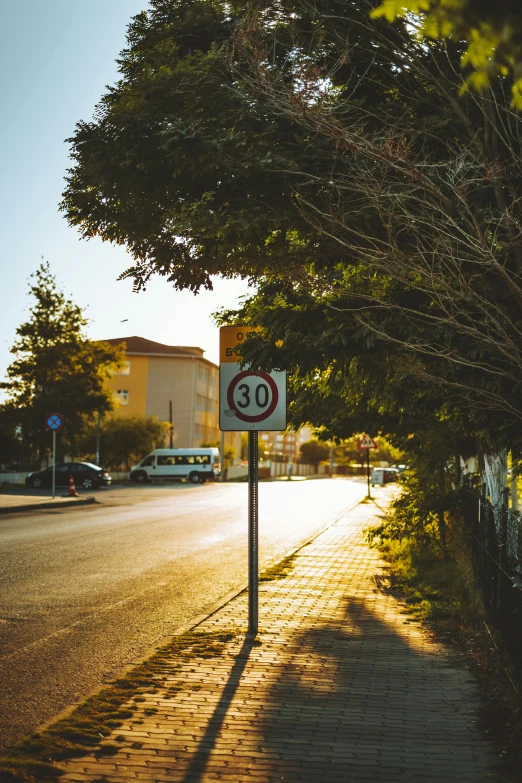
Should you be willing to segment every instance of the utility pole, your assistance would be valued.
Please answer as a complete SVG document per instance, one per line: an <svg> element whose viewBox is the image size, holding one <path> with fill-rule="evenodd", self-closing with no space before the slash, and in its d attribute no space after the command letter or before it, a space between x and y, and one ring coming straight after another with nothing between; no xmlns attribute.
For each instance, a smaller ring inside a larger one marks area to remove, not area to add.
<svg viewBox="0 0 522 783"><path fill-rule="evenodd" d="M97 418L97 422L96 445L96 450L95 461L96 465L100 465L100 447L101 425L101 415L98 410Z"/></svg>
<svg viewBox="0 0 522 783"><path fill-rule="evenodd" d="M330 445L329 466L329 477L332 478L333 476L334 454L334 446L333 441Z"/></svg>
<svg viewBox="0 0 522 783"><path fill-rule="evenodd" d="M225 433L222 429L220 439L220 452L221 470L219 479L221 483L224 481L225 477L224 451L225 447Z"/></svg>

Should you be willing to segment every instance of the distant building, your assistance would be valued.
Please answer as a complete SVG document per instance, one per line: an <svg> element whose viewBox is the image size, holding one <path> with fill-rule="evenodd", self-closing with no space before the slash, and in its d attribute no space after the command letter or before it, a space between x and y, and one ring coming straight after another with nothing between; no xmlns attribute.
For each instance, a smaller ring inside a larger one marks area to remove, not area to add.
<svg viewBox="0 0 522 783"><path fill-rule="evenodd" d="M297 433L291 430L284 432L264 432L260 433L260 459L268 459L277 461L292 462L297 462L300 457L300 445L313 437L311 428L307 426L302 426Z"/></svg>
<svg viewBox="0 0 522 783"><path fill-rule="evenodd" d="M217 365L204 358L204 352L200 347L166 345L137 336L107 339L110 345L125 345L125 362L123 368L110 379L109 383L117 402L115 415L122 416L133 414L156 416L163 421L169 421L169 406L172 401L172 416L174 427L174 447L196 447L206 443L219 441L221 435L218 422L218 386L219 370ZM226 438L226 444L235 446L237 438Z"/></svg>

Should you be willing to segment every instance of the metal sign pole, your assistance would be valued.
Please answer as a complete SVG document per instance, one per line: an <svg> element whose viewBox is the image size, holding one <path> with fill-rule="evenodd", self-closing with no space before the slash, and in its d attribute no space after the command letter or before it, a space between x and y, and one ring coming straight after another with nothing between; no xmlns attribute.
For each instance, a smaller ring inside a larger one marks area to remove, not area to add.
<svg viewBox="0 0 522 783"><path fill-rule="evenodd" d="M248 593L249 603L249 612L248 633L252 636L257 635L258 629L258 431L248 431L248 482L249 486L248 495L248 549L249 555L248 559L249 581Z"/></svg>
<svg viewBox="0 0 522 783"><path fill-rule="evenodd" d="M55 477L56 455L56 430L53 430L53 456L52 479L52 498L55 499Z"/></svg>
<svg viewBox="0 0 522 783"><path fill-rule="evenodd" d="M370 450L366 448L367 460L367 482L368 494L368 498L371 499L370 482Z"/></svg>

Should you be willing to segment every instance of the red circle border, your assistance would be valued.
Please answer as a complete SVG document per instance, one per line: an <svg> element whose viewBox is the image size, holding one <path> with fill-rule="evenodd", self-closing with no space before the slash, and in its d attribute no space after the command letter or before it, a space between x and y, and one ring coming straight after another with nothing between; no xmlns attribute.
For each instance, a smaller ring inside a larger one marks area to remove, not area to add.
<svg viewBox="0 0 522 783"><path fill-rule="evenodd" d="M264 372L257 372L245 370L234 377L227 390L227 402L230 410L234 410L237 417L242 421L249 423L257 423L263 421L273 414L279 401L279 394L276 383L268 373ZM240 380L248 376L255 376L263 378L268 384L272 392L272 401L268 407L263 413L256 416L250 416L239 411L234 403L233 395L235 388Z"/></svg>

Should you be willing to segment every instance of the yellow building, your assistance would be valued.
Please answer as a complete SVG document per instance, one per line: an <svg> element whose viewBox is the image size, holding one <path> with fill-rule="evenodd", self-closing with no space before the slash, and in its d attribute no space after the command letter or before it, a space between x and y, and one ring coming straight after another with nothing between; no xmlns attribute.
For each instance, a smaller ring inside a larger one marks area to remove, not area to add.
<svg viewBox="0 0 522 783"><path fill-rule="evenodd" d="M174 429L174 447L199 447L202 443L217 442L220 438L218 410L219 367L203 357L204 351L197 347L166 345L136 336L105 340L111 345L123 345L125 352L125 362L123 368L111 378L109 385L117 399L116 416L136 414L155 416L164 421L169 421L171 404ZM233 438L234 444L228 436L225 444L235 447L237 438Z"/></svg>

